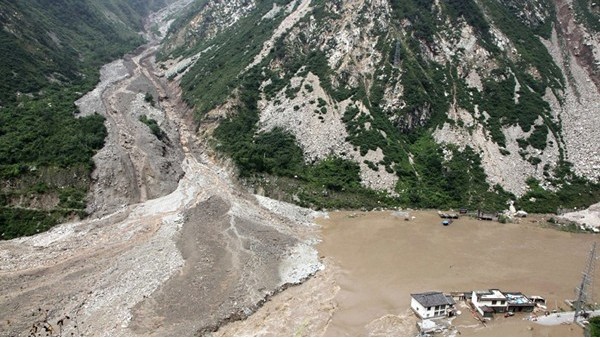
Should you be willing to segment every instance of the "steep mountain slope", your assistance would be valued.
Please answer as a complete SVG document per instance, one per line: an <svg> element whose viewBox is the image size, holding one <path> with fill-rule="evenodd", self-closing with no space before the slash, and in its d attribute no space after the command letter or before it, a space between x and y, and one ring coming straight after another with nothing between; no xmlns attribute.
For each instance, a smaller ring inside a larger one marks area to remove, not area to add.
<svg viewBox="0 0 600 338"><path fill-rule="evenodd" d="M94 114L77 119L78 109L73 102L96 84L99 79L99 66L144 43L144 39L138 32L142 30L145 18L151 11L167 4L171 0L91 1L45 1L29 0L9 1L1 0L0 5L0 78L0 210L0 239L39 232L60 221L85 214L87 192L91 183L92 157L103 145L107 134L102 116Z"/></svg>
<svg viewBox="0 0 600 338"><path fill-rule="evenodd" d="M152 9L156 9L165 4L165 0L151 1L73 1L64 0L51 2L43 1L2 1L0 14L3 62L0 74L3 79L0 98L3 103L14 101L16 92L31 93L41 89L49 82L68 82L80 80L84 72L97 68L111 59L141 44L143 40L137 32L142 30L143 19ZM93 77L90 81L95 81L97 76L86 74Z"/></svg>
<svg viewBox="0 0 600 338"><path fill-rule="evenodd" d="M556 207L591 204L600 198L600 163L598 117L600 38L597 27L598 4L582 0L531 0L524 3L507 0L429 1L425 0L281 1L239 1L197 1L193 10L174 24L161 54L169 79L180 79L186 102L195 107L202 130L214 130L215 146L233 158L247 184L266 194L313 206L375 207L382 205L410 205L422 207L460 207L503 208L508 199L519 199L520 206L532 211L553 211Z"/></svg>

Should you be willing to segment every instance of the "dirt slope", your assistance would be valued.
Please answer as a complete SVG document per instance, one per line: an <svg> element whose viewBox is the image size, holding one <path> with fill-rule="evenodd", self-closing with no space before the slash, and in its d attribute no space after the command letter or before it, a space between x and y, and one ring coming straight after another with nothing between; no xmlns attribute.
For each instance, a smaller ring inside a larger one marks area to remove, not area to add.
<svg viewBox="0 0 600 338"><path fill-rule="evenodd" d="M196 136L178 95L176 83L163 83L153 68L153 54L158 44L154 42L139 49L136 54L105 66L102 81L93 93L79 102L83 114L97 112L106 115L109 134L106 146L95 158L97 168L91 209L96 217L84 221L60 225L46 233L0 243L0 336L27 335L35 324L51 324L52 334L72 335L192 335L212 331L223 323L252 313L267 297L291 284L300 282L322 268L313 245L316 234L310 211L251 195L238 189L228 172L207 155L201 141ZM169 138L159 141L139 119L141 113L155 119ZM161 100L153 107L143 99L146 92Z"/></svg>

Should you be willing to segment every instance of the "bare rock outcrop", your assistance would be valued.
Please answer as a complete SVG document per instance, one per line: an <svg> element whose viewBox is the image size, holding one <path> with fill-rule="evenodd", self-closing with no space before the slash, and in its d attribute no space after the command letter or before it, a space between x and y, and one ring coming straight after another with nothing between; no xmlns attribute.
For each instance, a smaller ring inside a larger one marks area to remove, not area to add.
<svg viewBox="0 0 600 338"><path fill-rule="evenodd" d="M598 147L600 143L600 118L597 113L600 109L600 83L598 72L593 70L600 62L598 34L594 36L586 32L584 26L576 23L572 1L557 1L557 8L560 26L555 29L550 40L544 42L555 62L566 76L567 85L566 85L561 104L549 94L551 106L554 114L560 118L562 129L562 138L565 144L567 160L573 163L573 170L578 174L596 181L600 180L600 151ZM590 54L581 54L582 48L597 51Z"/></svg>
<svg viewBox="0 0 600 338"><path fill-rule="evenodd" d="M597 203L583 210L566 213L557 218L559 223L566 223L573 222L585 228L591 229L597 232L600 230L600 203Z"/></svg>

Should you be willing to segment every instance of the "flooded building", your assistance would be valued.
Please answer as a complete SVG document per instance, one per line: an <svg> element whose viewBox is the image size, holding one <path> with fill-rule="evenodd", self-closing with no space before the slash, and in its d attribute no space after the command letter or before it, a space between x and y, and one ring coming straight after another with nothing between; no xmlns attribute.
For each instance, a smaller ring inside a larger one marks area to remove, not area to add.
<svg viewBox="0 0 600 338"><path fill-rule="evenodd" d="M533 301L521 293L519 292L504 292L507 299L507 310L510 312L532 312L536 305Z"/></svg>
<svg viewBox="0 0 600 338"><path fill-rule="evenodd" d="M440 292L426 292L424 293L411 294L411 309L422 319L427 319L445 317L453 314L455 302L451 296L447 296Z"/></svg>
<svg viewBox="0 0 600 338"><path fill-rule="evenodd" d="M476 310L483 316L488 317L490 313L506 312L507 306L507 299L501 291L497 289L492 289L484 291L473 291L471 301Z"/></svg>
<svg viewBox="0 0 600 338"><path fill-rule="evenodd" d="M546 305L546 301L543 297L535 295L531 295L533 296L528 297L532 302L538 306L544 306Z"/></svg>
<svg viewBox="0 0 600 338"><path fill-rule="evenodd" d="M497 289L492 289L484 291L473 291L471 299L471 302L475 309L484 317L492 317L494 313L515 312L530 312L534 310L536 304L526 296L520 292L503 292Z"/></svg>

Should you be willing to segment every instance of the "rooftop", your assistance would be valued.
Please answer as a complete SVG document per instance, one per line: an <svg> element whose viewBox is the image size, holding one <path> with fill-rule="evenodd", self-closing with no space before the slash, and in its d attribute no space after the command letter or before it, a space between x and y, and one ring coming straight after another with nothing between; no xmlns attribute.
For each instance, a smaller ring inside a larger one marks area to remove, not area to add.
<svg viewBox="0 0 600 338"><path fill-rule="evenodd" d="M519 292L506 292L505 295L507 299L509 304L524 305L528 305L532 304L532 301L527 297L521 293Z"/></svg>
<svg viewBox="0 0 600 338"><path fill-rule="evenodd" d="M440 292L424 292L426 293L411 294L412 297L423 306L426 307L444 305L454 305L455 301L451 297L447 296Z"/></svg>
<svg viewBox="0 0 600 338"><path fill-rule="evenodd" d="M481 291L475 291L475 292L479 297L479 299L484 300L503 300L507 298L505 296L500 290L496 289L489 289L491 290Z"/></svg>

